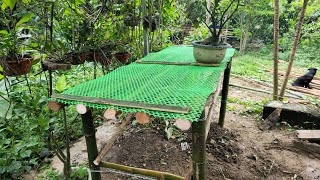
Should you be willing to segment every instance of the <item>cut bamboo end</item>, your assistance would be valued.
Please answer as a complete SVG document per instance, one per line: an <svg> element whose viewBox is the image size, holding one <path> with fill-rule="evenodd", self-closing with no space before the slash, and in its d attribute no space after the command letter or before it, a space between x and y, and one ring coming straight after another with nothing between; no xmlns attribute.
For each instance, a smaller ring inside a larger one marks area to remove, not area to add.
<svg viewBox="0 0 320 180"><path fill-rule="evenodd" d="M146 124L150 122L150 116L148 114L141 112L137 112L135 115L135 117L136 119L139 124Z"/></svg>
<svg viewBox="0 0 320 180"><path fill-rule="evenodd" d="M121 112L111 108L110 109L106 109L103 114L104 121L105 120L117 120L117 116L121 114Z"/></svg>
<svg viewBox="0 0 320 180"><path fill-rule="evenodd" d="M65 106L65 104L57 102L58 101L48 101L48 105L49 109L55 112L60 110L61 109Z"/></svg>
<svg viewBox="0 0 320 180"><path fill-rule="evenodd" d="M79 114L83 114L87 113L89 109L87 109L89 108L82 104L77 104L76 107L76 109Z"/></svg>
<svg viewBox="0 0 320 180"><path fill-rule="evenodd" d="M192 122L182 118L177 118L179 119L176 119L175 123L176 127L183 131L186 131L190 129L192 124Z"/></svg>

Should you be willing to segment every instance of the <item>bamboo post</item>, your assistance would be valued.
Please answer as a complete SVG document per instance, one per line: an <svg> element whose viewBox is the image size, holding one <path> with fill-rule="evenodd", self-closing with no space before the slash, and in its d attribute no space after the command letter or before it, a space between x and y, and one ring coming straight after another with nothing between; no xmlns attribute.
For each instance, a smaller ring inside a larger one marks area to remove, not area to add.
<svg viewBox="0 0 320 180"><path fill-rule="evenodd" d="M274 64L273 81L273 100L277 100L278 98L278 49L279 49L278 45L279 27L279 0L275 0L274 3L275 3L274 10Z"/></svg>
<svg viewBox="0 0 320 180"><path fill-rule="evenodd" d="M230 75L232 62L232 59L231 59L227 66L227 67L224 72L224 77L223 81L222 94L221 103L219 119L219 123L217 123L221 126L219 127L223 127L224 126L224 122L226 111L227 98L228 94L229 84Z"/></svg>
<svg viewBox="0 0 320 180"><path fill-rule="evenodd" d="M206 138L205 140L206 134L206 122L204 118L205 116L205 112L203 111L201 116L198 122L193 122L192 125L192 179L195 180L205 180L206 178Z"/></svg>
<svg viewBox="0 0 320 180"><path fill-rule="evenodd" d="M145 56L149 54L149 50L148 35L147 28L143 27L143 31L144 47L144 54ZM145 18L146 16L146 0L142 0L141 4L142 6L142 17ZM149 24L151 24L150 22Z"/></svg>
<svg viewBox="0 0 320 180"><path fill-rule="evenodd" d="M85 138L86 142L88 157L89 164L89 168L94 170L98 170L100 169L98 165L97 167L93 162L98 155L98 151L97 147L95 134L95 130L94 126L92 113L90 109L88 109L88 110L85 114L81 114L82 120L82 125ZM92 180L101 180L101 174L96 172L91 172Z"/></svg>
<svg viewBox="0 0 320 180"><path fill-rule="evenodd" d="M289 59L288 68L286 72L280 92L279 96L279 100L283 100L283 98L287 84L290 74L293 63L293 62L295 55L297 46L300 38L299 39L301 32L301 27L303 23L304 16L306 9L308 1L309 0L304 0L302 8L299 19L297 23L293 45Z"/></svg>

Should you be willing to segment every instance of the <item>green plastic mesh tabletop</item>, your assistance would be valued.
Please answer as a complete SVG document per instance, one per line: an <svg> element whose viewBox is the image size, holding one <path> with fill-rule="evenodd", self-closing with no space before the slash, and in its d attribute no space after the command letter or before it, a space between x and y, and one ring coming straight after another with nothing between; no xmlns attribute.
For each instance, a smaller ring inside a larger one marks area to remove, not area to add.
<svg viewBox="0 0 320 180"><path fill-rule="evenodd" d="M163 111L119 106L94 103L82 101L68 100L57 98L51 98L50 100L72 105L83 104L92 108L106 109L111 108L125 112L144 112L152 116L169 119L183 118L192 121L197 121L203 111L205 103L209 96L217 87L221 74L225 69L228 63L233 55L235 50L231 48L227 50L225 58L218 67L212 67L185 65L142 64L138 63L132 63L129 65L120 67L104 76L78 85L63 92L62 94L76 96L84 97L84 99L91 98L98 98L138 102L157 105L162 105L182 107L189 107L188 113L167 112ZM171 46L159 52L152 53L141 59L143 61L193 62L195 62L191 46Z"/></svg>

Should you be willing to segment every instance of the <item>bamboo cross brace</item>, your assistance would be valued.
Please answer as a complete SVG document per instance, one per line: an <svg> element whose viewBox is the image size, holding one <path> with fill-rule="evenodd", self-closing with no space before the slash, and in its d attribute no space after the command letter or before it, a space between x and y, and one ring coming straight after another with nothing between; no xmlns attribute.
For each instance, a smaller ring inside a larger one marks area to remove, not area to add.
<svg viewBox="0 0 320 180"><path fill-rule="evenodd" d="M75 101L92 103L97 104L112 105L125 107L134 108L138 108L152 110L169 112L180 113L186 114L189 113L190 108L188 107L176 106L166 105L162 105L152 104L140 102L131 101L119 100L100 98L89 97L81 96L76 96L64 94L54 94L50 97L54 98L66 100L71 100Z"/></svg>
<svg viewBox="0 0 320 180"><path fill-rule="evenodd" d="M197 66L201 66L216 67L220 66L220 64L209 64L194 62L173 62L157 61L148 61L136 60L138 61L134 61L141 64L156 64L171 65L184 65Z"/></svg>

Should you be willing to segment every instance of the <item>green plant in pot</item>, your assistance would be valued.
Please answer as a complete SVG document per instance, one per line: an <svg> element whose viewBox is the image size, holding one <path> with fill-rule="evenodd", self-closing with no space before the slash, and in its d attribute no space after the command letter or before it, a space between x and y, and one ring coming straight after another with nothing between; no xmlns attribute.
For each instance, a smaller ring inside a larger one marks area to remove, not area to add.
<svg viewBox="0 0 320 180"><path fill-rule="evenodd" d="M27 53L30 48L28 48L30 43L30 36L24 36L29 32L28 28L25 24L33 17L33 13L31 13L20 10L22 5L21 6L22 1L13 1L10 3L4 3L8 1L3 1L1 8L0 24L4 25L0 30L0 64L4 70L4 74L8 76L17 76L26 74L30 71L32 64L33 57Z"/></svg>
<svg viewBox="0 0 320 180"><path fill-rule="evenodd" d="M197 62L211 64L219 64L223 60L226 53L227 48L231 47L230 45L221 41L220 36L226 23L230 20L237 10L240 4L240 0L212 0L209 10L207 7L207 1L204 1L207 12L210 14L210 21L211 25L204 22L208 29L210 33L210 37L202 41L195 41L191 43L193 46L193 55Z"/></svg>

